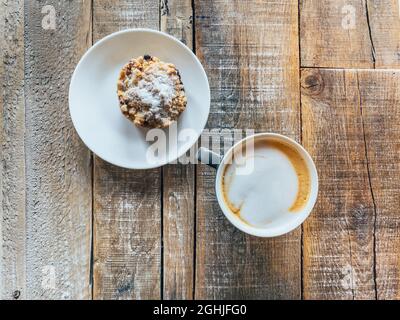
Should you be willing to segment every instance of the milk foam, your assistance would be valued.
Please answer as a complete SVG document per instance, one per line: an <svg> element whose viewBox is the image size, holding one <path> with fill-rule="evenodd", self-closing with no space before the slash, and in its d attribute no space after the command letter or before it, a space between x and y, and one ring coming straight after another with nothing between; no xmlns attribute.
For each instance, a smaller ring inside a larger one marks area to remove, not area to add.
<svg viewBox="0 0 400 320"><path fill-rule="evenodd" d="M270 223L290 211L298 196L299 192L299 178L296 169L291 160L286 153L272 144L263 144L262 147L256 146L253 154L240 161L233 159L231 164L226 167L224 175L223 187L225 200L233 212L239 215L241 219L253 226L262 226ZM238 174L238 170L243 166L248 166L248 161L254 161L254 168L247 174Z"/></svg>

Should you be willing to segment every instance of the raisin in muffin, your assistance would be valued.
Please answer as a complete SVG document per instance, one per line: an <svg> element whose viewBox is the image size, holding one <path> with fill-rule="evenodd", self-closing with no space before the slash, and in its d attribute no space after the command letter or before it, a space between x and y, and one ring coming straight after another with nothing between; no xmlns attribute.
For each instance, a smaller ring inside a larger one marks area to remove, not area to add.
<svg viewBox="0 0 400 320"><path fill-rule="evenodd" d="M153 128L164 128L169 126L172 122L177 120L180 115L186 108L187 100L179 72L173 64L164 62L153 56L145 55L132 60L124 66L120 73L118 84L118 96L122 113L135 124L142 127Z"/></svg>

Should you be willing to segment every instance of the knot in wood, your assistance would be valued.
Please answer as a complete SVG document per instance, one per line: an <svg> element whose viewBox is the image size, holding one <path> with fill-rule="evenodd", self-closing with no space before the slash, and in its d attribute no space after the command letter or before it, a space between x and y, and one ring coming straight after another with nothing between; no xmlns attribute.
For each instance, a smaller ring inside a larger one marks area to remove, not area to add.
<svg viewBox="0 0 400 320"><path fill-rule="evenodd" d="M323 91L324 87L324 82L322 77L320 73L318 72L305 72L303 75L302 81L301 82L301 86L308 95L318 95Z"/></svg>
<svg viewBox="0 0 400 320"><path fill-rule="evenodd" d="M21 292L19 290L15 290L13 293L13 297L14 299L18 299L20 296Z"/></svg>

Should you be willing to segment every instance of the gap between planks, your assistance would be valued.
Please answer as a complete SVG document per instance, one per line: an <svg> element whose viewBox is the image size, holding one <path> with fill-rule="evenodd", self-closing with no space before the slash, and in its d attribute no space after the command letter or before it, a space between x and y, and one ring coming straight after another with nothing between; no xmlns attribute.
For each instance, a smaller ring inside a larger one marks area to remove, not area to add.
<svg viewBox="0 0 400 320"><path fill-rule="evenodd" d="M377 72L381 71L396 72L400 70L400 68L358 68L338 67L334 67L314 66L301 66L300 69L311 69L330 70L339 70L350 71L354 70L359 71L368 71Z"/></svg>

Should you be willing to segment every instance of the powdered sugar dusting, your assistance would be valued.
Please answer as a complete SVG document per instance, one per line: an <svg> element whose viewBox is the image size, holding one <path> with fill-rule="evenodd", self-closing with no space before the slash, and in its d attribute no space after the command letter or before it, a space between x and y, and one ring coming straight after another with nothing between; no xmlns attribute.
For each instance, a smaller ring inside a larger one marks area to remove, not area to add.
<svg viewBox="0 0 400 320"><path fill-rule="evenodd" d="M187 100L179 72L173 64L164 62L153 56L145 55L132 60L124 66L121 71L117 86L117 92L120 105L120 109L123 115L139 126L153 128L163 128L167 127L174 121L176 121L179 116L186 108Z"/></svg>
<svg viewBox="0 0 400 320"><path fill-rule="evenodd" d="M175 85L172 77L167 75L166 70L162 69L159 65L153 65L144 72L141 79L138 81L137 85L131 85L125 94L130 99L139 99L141 102L150 106L150 112L157 113L161 111L163 105L170 104L175 94ZM135 81L137 77L132 77L131 82Z"/></svg>

